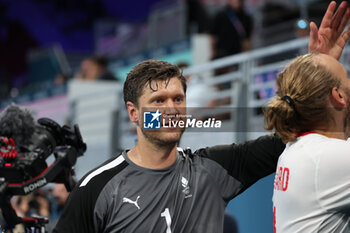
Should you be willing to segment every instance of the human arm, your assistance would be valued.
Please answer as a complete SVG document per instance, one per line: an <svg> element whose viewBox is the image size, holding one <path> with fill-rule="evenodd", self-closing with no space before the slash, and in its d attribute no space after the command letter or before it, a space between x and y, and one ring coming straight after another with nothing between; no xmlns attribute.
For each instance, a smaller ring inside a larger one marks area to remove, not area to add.
<svg viewBox="0 0 350 233"><path fill-rule="evenodd" d="M310 22L310 38L309 42L308 47L309 52L314 52L327 54L337 59L341 56L343 50L346 43L350 36L350 30L349 26L346 31L343 32L350 17L350 9L347 8L347 2L343 1L340 5L336 12L334 13L336 6L336 2L332 1L329 5L325 14L323 18L319 30L314 22Z"/></svg>
<svg viewBox="0 0 350 233"><path fill-rule="evenodd" d="M226 170L228 175L239 181L243 185L239 193L242 192L254 183L260 179L276 171L277 162L280 155L286 146L278 136L262 136L260 138L240 144L222 145L200 149L194 153L213 160Z"/></svg>

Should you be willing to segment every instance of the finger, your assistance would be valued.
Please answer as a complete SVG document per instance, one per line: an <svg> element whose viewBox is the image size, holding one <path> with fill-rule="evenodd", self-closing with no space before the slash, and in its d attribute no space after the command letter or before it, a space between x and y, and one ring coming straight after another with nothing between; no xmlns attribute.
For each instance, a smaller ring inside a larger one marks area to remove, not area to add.
<svg viewBox="0 0 350 233"><path fill-rule="evenodd" d="M350 37L350 26L348 26L347 30L343 33L344 45L344 47L346 43Z"/></svg>
<svg viewBox="0 0 350 233"><path fill-rule="evenodd" d="M335 14L333 15L331 23L331 28L335 29L337 30L339 25L343 18L344 13L347 9L347 2L343 1L338 8Z"/></svg>
<svg viewBox="0 0 350 233"><path fill-rule="evenodd" d="M330 26L331 24L332 19L334 11L336 7L336 2L334 1L332 1L329 5L325 14L323 18L321 23L320 28L325 28Z"/></svg>
<svg viewBox="0 0 350 233"><path fill-rule="evenodd" d="M345 13L343 19L342 17L341 25L340 23L339 27L337 31L340 33L341 33L345 30L344 29L346 26L350 18L350 8L348 8Z"/></svg>
<svg viewBox="0 0 350 233"><path fill-rule="evenodd" d="M316 24L314 22L310 22L310 37L308 46L309 52L311 52L315 50L317 46L318 38L318 30Z"/></svg>
<svg viewBox="0 0 350 233"><path fill-rule="evenodd" d="M344 48L346 43L350 37L350 29L348 26L348 28L342 35L342 37L337 40L337 45L340 47L341 51L338 57L336 58L339 59Z"/></svg>

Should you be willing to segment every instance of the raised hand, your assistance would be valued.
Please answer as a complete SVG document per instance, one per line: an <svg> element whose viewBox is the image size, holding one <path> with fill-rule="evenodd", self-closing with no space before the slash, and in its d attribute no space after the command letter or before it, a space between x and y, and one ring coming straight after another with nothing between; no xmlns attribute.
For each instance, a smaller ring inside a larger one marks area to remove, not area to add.
<svg viewBox="0 0 350 233"><path fill-rule="evenodd" d="M336 12L334 13L336 6L336 2L332 1L329 5L327 10L323 18L319 30L314 22L310 22L310 38L308 46L309 52L315 52L327 54L337 59L341 56L343 50L346 43L350 36L350 28L349 26L345 32L343 32L349 20L350 16L350 9L347 8L347 2L343 1L340 5Z"/></svg>

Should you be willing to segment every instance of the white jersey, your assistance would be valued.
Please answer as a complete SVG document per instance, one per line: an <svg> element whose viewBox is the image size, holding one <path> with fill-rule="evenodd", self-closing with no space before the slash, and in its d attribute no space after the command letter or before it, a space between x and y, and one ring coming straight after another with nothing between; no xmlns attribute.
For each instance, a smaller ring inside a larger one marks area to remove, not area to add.
<svg viewBox="0 0 350 233"><path fill-rule="evenodd" d="M350 232L350 142L348 141L330 138L314 133L310 133L303 136L299 137L296 142L288 143L285 150L279 159L275 178L273 200L274 208L274 231L280 233L296 233L301 232L305 233L320 232L325 232L329 233L334 232Z"/></svg>

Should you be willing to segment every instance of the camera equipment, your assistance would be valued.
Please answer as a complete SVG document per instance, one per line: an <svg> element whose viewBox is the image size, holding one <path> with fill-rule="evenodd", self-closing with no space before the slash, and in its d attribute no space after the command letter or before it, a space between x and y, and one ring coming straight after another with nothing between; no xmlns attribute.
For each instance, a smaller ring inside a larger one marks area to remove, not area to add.
<svg viewBox="0 0 350 233"><path fill-rule="evenodd" d="M86 150L86 145L82 139L78 126L75 124L73 129L67 126L62 127L53 120L46 118L42 118L35 122L29 111L21 108L15 105L10 105L2 114L0 118L0 208L9 229L19 223L23 223L27 229L26 232L33 232L29 229L42 229L41 232L45 232L43 227L47 220L41 217L25 219L17 217L15 212L10 205L10 200L13 195L25 195L45 185L50 182L57 183L64 183L68 191L71 191L75 184L73 167L76 162L78 156L81 156ZM53 152L55 159L52 163L48 165L46 160Z"/></svg>

